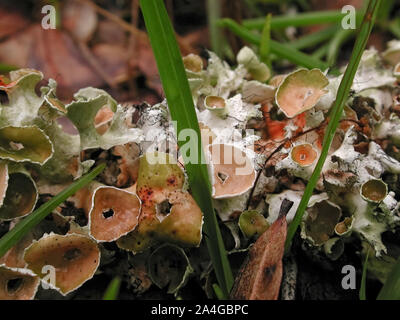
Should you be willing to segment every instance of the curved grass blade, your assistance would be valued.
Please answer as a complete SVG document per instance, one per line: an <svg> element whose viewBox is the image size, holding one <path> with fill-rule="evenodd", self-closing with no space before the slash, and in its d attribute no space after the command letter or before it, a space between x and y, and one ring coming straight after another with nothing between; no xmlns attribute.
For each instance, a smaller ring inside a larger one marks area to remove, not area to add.
<svg viewBox="0 0 400 320"><path fill-rule="evenodd" d="M272 17L271 22L271 30L283 28L291 26L295 27L299 27L312 25L319 24L323 24L340 22L347 13L342 13L341 11L333 10L328 11L317 11L302 13L294 15L284 15ZM243 26L249 29L262 29L264 24L264 19L260 18L255 18L253 19L249 19L243 20Z"/></svg>
<svg viewBox="0 0 400 320"><path fill-rule="evenodd" d="M328 155L328 151L330 147L341 117L343 112L344 105L348 97L350 89L352 84L362 55L367 43L370 34L373 27L377 11L381 0L370 0L361 26L358 31L358 35L352 53L350 60L340 84L334 104L331 109L330 120L324 137L322 150L316 166L310 179L309 180L293 220L289 226L285 247L286 251L290 248L291 242L301 221L308 204L321 173L323 165Z"/></svg>
<svg viewBox="0 0 400 320"><path fill-rule="evenodd" d="M363 266L362 276L360 288L359 295L359 299L362 300L366 300L366 281L368 261L370 251L368 249L366 256Z"/></svg>
<svg viewBox="0 0 400 320"><path fill-rule="evenodd" d="M355 34L355 30L349 29L341 29L335 34L329 44L328 50L327 53L327 61L330 66L331 66L335 65L336 61L336 60L343 45L346 41L350 39L351 36Z"/></svg>
<svg viewBox="0 0 400 320"><path fill-rule="evenodd" d="M386 280L386 281L378 295L377 300L400 300L400 258L398 258L398 259L393 267Z"/></svg>
<svg viewBox="0 0 400 320"><path fill-rule="evenodd" d="M216 23L221 16L221 4L220 0L207 0L207 10L208 24L210 32L210 36L211 46L212 50L218 55L221 55L222 51L223 38L219 29L216 24Z"/></svg>
<svg viewBox="0 0 400 320"><path fill-rule="evenodd" d="M90 172L74 182L50 200L45 203L22 220L12 229L3 236L0 240L0 258L14 245L34 227L48 215L58 206L72 195L91 181L105 169L105 163L97 167Z"/></svg>
<svg viewBox="0 0 400 320"><path fill-rule="evenodd" d="M213 284L212 286L215 294L218 300L223 300L224 298L223 292L222 291L218 285L217 284Z"/></svg>
<svg viewBox="0 0 400 320"><path fill-rule="evenodd" d="M121 281L120 277L116 276L118 277L113 278L111 282L109 284L104 294L103 299L104 300L116 300L118 297L119 292L120 288Z"/></svg>
<svg viewBox="0 0 400 320"><path fill-rule="evenodd" d="M305 67L309 69L318 68L325 71L329 66L328 64L320 60L315 58L295 49L289 45L283 44L271 39L269 42L270 46L271 53L272 53L283 59L286 59L297 65ZM219 26L228 28L235 34L241 38L255 45L259 46L261 42L261 37L240 25L233 20L229 18L223 18L218 23Z"/></svg>
<svg viewBox="0 0 400 320"><path fill-rule="evenodd" d="M190 187L194 198L204 214L204 230L206 242L218 282L226 298L233 284L233 277L212 203L211 192L211 187L204 155L201 143L201 137L197 118L194 107L193 101L183 63L169 18L162 0L141 0L141 6L146 26L157 64L172 119L175 121L179 148L188 143L195 143L190 150L195 152L195 158L199 159L198 163L190 163L190 154L183 154L186 171L188 175ZM183 129L191 129L198 139L180 139Z"/></svg>
<svg viewBox="0 0 400 320"><path fill-rule="evenodd" d="M265 19L265 24L262 32L260 44L260 48L259 53L260 51L260 57L261 61L268 65L268 66L271 70L271 63L269 55L270 55L270 48L271 32L270 26L271 14L268 14Z"/></svg>
<svg viewBox="0 0 400 320"><path fill-rule="evenodd" d="M340 29L337 25L335 25L323 29L319 31L305 35L301 37L296 40L290 42L290 45L294 48L298 50L300 50L318 45L320 43L332 38Z"/></svg>

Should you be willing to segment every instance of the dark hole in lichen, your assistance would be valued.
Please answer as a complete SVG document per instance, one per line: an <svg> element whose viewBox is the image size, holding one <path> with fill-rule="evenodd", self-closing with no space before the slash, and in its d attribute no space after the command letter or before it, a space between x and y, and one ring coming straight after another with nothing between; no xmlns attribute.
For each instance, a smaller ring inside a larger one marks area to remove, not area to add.
<svg viewBox="0 0 400 320"><path fill-rule="evenodd" d="M156 205L157 212L158 214L167 215L171 212L172 205L173 204L169 203L168 199L167 199L162 202Z"/></svg>
<svg viewBox="0 0 400 320"><path fill-rule="evenodd" d="M21 288L23 283L23 279L21 278L14 278L16 279L11 279L7 281L6 288L8 294L14 294Z"/></svg>
<svg viewBox="0 0 400 320"><path fill-rule="evenodd" d="M226 183L225 182L228 177L229 176L221 172L218 172L217 175L219 179L220 179L222 183Z"/></svg>
<svg viewBox="0 0 400 320"><path fill-rule="evenodd" d="M107 219L113 217L114 213L113 209L111 207L110 209L104 210L102 214L103 214L103 217Z"/></svg>
<svg viewBox="0 0 400 320"><path fill-rule="evenodd" d="M75 259L79 257L82 253L80 249L76 248L74 248L67 250L64 254L64 259L70 261Z"/></svg>

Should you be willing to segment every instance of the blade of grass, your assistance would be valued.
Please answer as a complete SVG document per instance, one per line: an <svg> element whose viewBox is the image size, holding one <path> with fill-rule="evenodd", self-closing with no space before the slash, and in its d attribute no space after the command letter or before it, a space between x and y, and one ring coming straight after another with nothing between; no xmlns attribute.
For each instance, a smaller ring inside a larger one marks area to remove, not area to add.
<svg viewBox="0 0 400 320"><path fill-rule="evenodd" d="M22 220L12 229L3 236L0 240L0 258L14 245L34 227L48 215L58 206L72 195L91 181L105 169L105 163L97 167L90 172L74 182L50 200L45 203Z"/></svg>
<svg viewBox="0 0 400 320"><path fill-rule="evenodd" d="M185 166L193 196L204 214L204 232L208 249L219 285L226 298L233 284L233 277L212 202L210 181L202 147L200 131L191 93L180 53L175 38L174 33L162 0L140 0L145 23L156 60L172 119L175 121L178 140L180 148L188 142L178 138L183 129L193 129L197 138L196 144L190 151L196 152L196 159L200 159L199 163L193 163L189 161L191 155L183 154ZM191 139L190 143L195 142Z"/></svg>
<svg viewBox="0 0 400 320"><path fill-rule="evenodd" d="M390 14L392 13L393 8L395 4L395 0L385 0L384 3L381 4L378 14L377 18L381 21L386 21L390 18Z"/></svg>
<svg viewBox="0 0 400 320"><path fill-rule="evenodd" d="M271 39L270 44L271 53L273 53L283 59L286 59L297 65L305 67L310 69L314 68L318 68L324 70L328 68L328 64L324 62L314 58L295 49L288 45L282 44L278 42ZM219 26L228 28L235 34L248 42L259 46L261 42L261 37L240 25L233 20L228 18L224 18L218 22Z"/></svg>
<svg viewBox="0 0 400 320"><path fill-rule="evenodd" d="M388 26L388 30L395 36L398 38L400 38L400 18L397 18L390 22Z"/></svg>
<svg viewBox="0 0 400 320"><path fill-rule="evenodd" d="M283 28L291 26L296 27L306 26L320 24L336 23L341 21L342 19L348 13L342 13L341 11L334 10L330 11L317 11L295 14L297 15L284 15L272 17L271 22L271 29L276 29ZM257 29L261 30L264 25L264 18L255 18L253 19L245 19L242 23L245 28L252 29Z"/></svg>
<svg viewBox="0 0 400 320"><path fill-rule="evenodd" d="M327 53L327 61L330 66L336 65L336 61L339 53L344 43L348 40L355 34L355 30L347 29L342 29L337 32L330 42L329 45Z"/></svg>
<svg viewBox="0 0 400 320"><path fill-rule="evenodd" d="M316 32L311 33L300 38L296 40L290 42L290 46L296 49L300 50L306 48L312 47L318 44L331 38L339 31L339 27L335 25L336 26L331 26Z"/></svg>
<svg viewBox="0 0 400 320"><path fill-rule="evenodd" d="M4 64L0 63L0 73L7 73L11 71L16 70L19 68L17 67L12 65Z"/></svg>
<svg viewBox="0 0 400 320"><path fill-rule="evenodd" d="M223 300L224 298L224 297L223 293L221 289L217 284L213 284L212 286L215 294L218 300Z"/></svg>
<svg viewBox="0 0 400 320"><path fill-rule="evenodd" d="M209 31L210 35L211 45L212 50L218 55L221 55L222 51L222 44L223 38L222 40L221 32L217 26L216 23L221 16L221 5L220 0L207 0L207 14Z"/></svg>
<svg viewBox="0 0 400 320"><path fill-rule="evenodd" d="M262 32L260 44L260 51L259 49L260 57L261 61L265 63L270 69L271 71L271 63L269 55L270 55L270 47L271 33L270 26L271 14L268 14L265 19L265 24Z"/></svg>
<svg viewBox="0 0 400 320"><path fill-rule="evenodd" d="M389 274L383 286L378 295L377 300L400 300L400 259L399 257Z"/></svg>
<svg viewBox="0 0 400 320"><path fill-rule="evenodd" d="M120 277L116 276L118 277L113 278L111 282L109 284L104 294L103 299L104 300L116 300L118 297L121 281Z"/></svg>
<svg viewBox="0 0 400 320"><path fill-rule="evenodd" d="M301 221L316 184L319 178L330 147L343 112L344 105L348 97L350 89L354 79L359 63L375 21L377 10L379 8L380 0L370 0L361 26L358 31L358 35L355 43L349 63L339 86L336 98L331 110L330 119L324 137L322 150L316 166L309 180L293 220L289 225L285 247L286 251L290 249L291 242Z"/></svg>
<svg viewBox="0 0 400 320"><path fill-rule="evenodd" d="M329 46L329 43L325 43L312 53L311 56L317 59L322 59L327 54Z"/></svg>
<svg viewBox="0 0 400 320"><path fill-rule="evenodd" d="M366 256L363 266L362 276L360 288L359 295L359 299L362 300L366 300L366 280L368 261L370 251L368 249Z"/></svg>

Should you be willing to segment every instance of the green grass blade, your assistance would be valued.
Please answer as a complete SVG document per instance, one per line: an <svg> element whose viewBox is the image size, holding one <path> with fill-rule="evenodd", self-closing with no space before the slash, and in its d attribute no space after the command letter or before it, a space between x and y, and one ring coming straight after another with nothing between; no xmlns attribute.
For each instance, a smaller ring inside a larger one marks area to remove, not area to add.
<svg viewBox="0 0 400 320"><path fill-rule="evenodd" d="M385 283L382 288L378 295L377 300L400 300L400 258L398 258L398 259L393 267L386 280Z"/></svg>
<svg viewBox="0 0 400 320"><path fill-rule="evenodd" d="M0 63L0 73L7 73L11 71L16 70L19 68L17 67L12 65L4 64Z"/></svg>
<svg viewBox="0 0 400 320"><path fill-rule="evenodd" d="M393 11L393 8L395 4L395 0L386 0L381 4L377 18L380 21L386 21L389 19L390 15Z"/></svg>
<svg viewBox="0 0 400 320"><path fill-rule="evenodd" d="M269 55L270 55L270 47L271 33L270 26L271 14L268 14L265 19L265 24L262 32L260 44L260 50L259 52L261 61L268 65L271 70L271 63Z"/></svg>
<svg viewBox="0 0 400 320"><path fill-rule="evenodd" d="M325 43L312 53L311 56L317 59L322 59L327 54L329 47L329 43Z"/></svg>
<svg viewBox="0 0 400 320"><path fill-rule="evenodd" d="M294 48L299 50L307 48L312 47L322 42L332 38L336 33L340 30L338 26L335 25L321 30L316 32L311 33L300 38L296 40L290 42L290 46Z"/></svg>
<svg viewBox="0 0 400 320"><path fill-rule="evenodd" d="M343 112L344 105L348 97L350 89L352 84L362 55L367 43L370 34L373 27L380 0L370 0L361 27L357 30L358 34L349 63L346 70L339 87L334 105L332 106L330 119L324 138L322 151L312 175L308 182L305 190L293 220L289 225L285 247L286 251L290 248L291 242L301 221L316 184L319 178L330 147L341 117Z"/></svg>
<svg viewBox="0 0 400 320"><path fill-rule="evenodd" d="M223 300L224 298L224 297L223 293L221 289L217 284L213 284L212 286L215 294L218 300Z"/></svg>
<svg viewBox="0 0 400 320"><path fill-rule="evenodd" d="M335 35L332 39L329 45L327 53L327 61L330 66L331 66L335 65L339 52L341 49L343 45L351 36L355 34L355 30L347 29L340 29Z"/></svg>
<svg viewBox="0 0 400 320"><path fill-rule="evenodd" d="M111 282L109 284L104 294L103 299L104 300L116 300L118 297L119 292L120 288L121 281L120 277L116 276L118 277L113 278Z"/></svg>
<svg viewBox="0 0 400 320"><path fill-rule="evenodd" d="M328 64L318 59L316 59L293 48L289 45L282 44L274 40L270 40L270 46L271 52L282 59L286 59L297 65L305 67L309 69L318 68L324 70L330 66ZM219 26L228 28L235 34L250 43L260 46L261 41L261 37L240 25L233 20L228 18L224 18L218 22Z"/></svg>
<svg viewBox="0 0 400 320"><path fill-rule="evenodd" d="M395 36L398 38L400 38L400 18L396 18L398 19L395 19L391 22L390 22L388 26L388 30Z"/></svg>
<svg viewBox="0 0 400 320"><path fill-rule="evenodd" d="M3 236L0 240L0 258L14 245L34 227L63 202L95 178L100 173L105 169L105 163L97 167L90 172L74 182L50 200L45 203L22 220L12 229Z"/></svg>
<svg viewBox="0 0 400 320"><path fill-rule="evenodd" d="M360 289L359 294L359 299L362 300L366 300L366 280L367 272L368 260L370 251L368 249L366 256L363 266L362 276Z"/></svg>
<svg viewBox="0 0 400 320"><path fill-rule="evenodd" d="M336 11L317 11L295 14L297 15L284 15L272 17L271 22L271 29L278 29L287 27L291 26L295 27L299 27L320 24L336 23L340 22L347 13L343 13L340 11L334 10ZM264 25L264 18L255 18L253 19L249 19L243 20L243 27L250 29L257 29L261 30Z"/></svg>
<svg viewBox="0 0 400 320"><path fill-rule="evenodd" d="M204 230L206 242L218 282L226 298L233 284L233 277L212 203L211 187L202 147L200 131L191 93L181 57L176 41L173 30L162 0L141 0L141 6L146 26L157 64L172 119L176 122L177 137L183 129L190 129L194 130L198 138L194 148L200 163L189 163L187 154L183 154L186 169L193 196L204 214ZM187 142L178 140L178 144L181 148Z"/></svg>
<svg viewBox="0 0 400 320"><path fill-rule="evenodd" d="M216 23L221 16L221 4L220 0L207 0L207 14L208 22L210 37L211 45L211 49L218 55L222 55L222 49L223 39L221 33Z"/></svg>

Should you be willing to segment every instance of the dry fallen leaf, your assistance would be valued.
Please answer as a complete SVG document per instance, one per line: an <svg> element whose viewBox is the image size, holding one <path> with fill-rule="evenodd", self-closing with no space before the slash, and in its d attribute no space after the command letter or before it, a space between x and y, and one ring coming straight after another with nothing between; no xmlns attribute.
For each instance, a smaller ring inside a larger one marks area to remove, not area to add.
<svg viewBox="0 0 400 320"><path fill-rule="evenodd" d="M58 83L57 94L62 99L68 99L72 97L72 94L81 88L87 86L100 87L105 83L90 66L81 53L74 42L68 34L60 30L44 30L40 24L33 24L22 32L0 43L0 59L3 63L37 69L42 71L46 78L54 78Z"/></svg>
<svg viewBox="0 0 400 320"><path fill-rule="evenodd" d="M0 38L4 38L13 34L21 30L26 27L29 23L29 20L25 18L17 12L16 12L5 7L1 7L3 8L0 8Z"/></svg>
<svg viewBox="0 0 400 320"><path fill-rule="evenodd" d="M231 294L231 299L246 300L277 300L282 278L282 261L287 230L286 215L294 203L284 198L280 210L279 217L258 239L251 248L248 255L241 268L235 281Z"/></svg>

